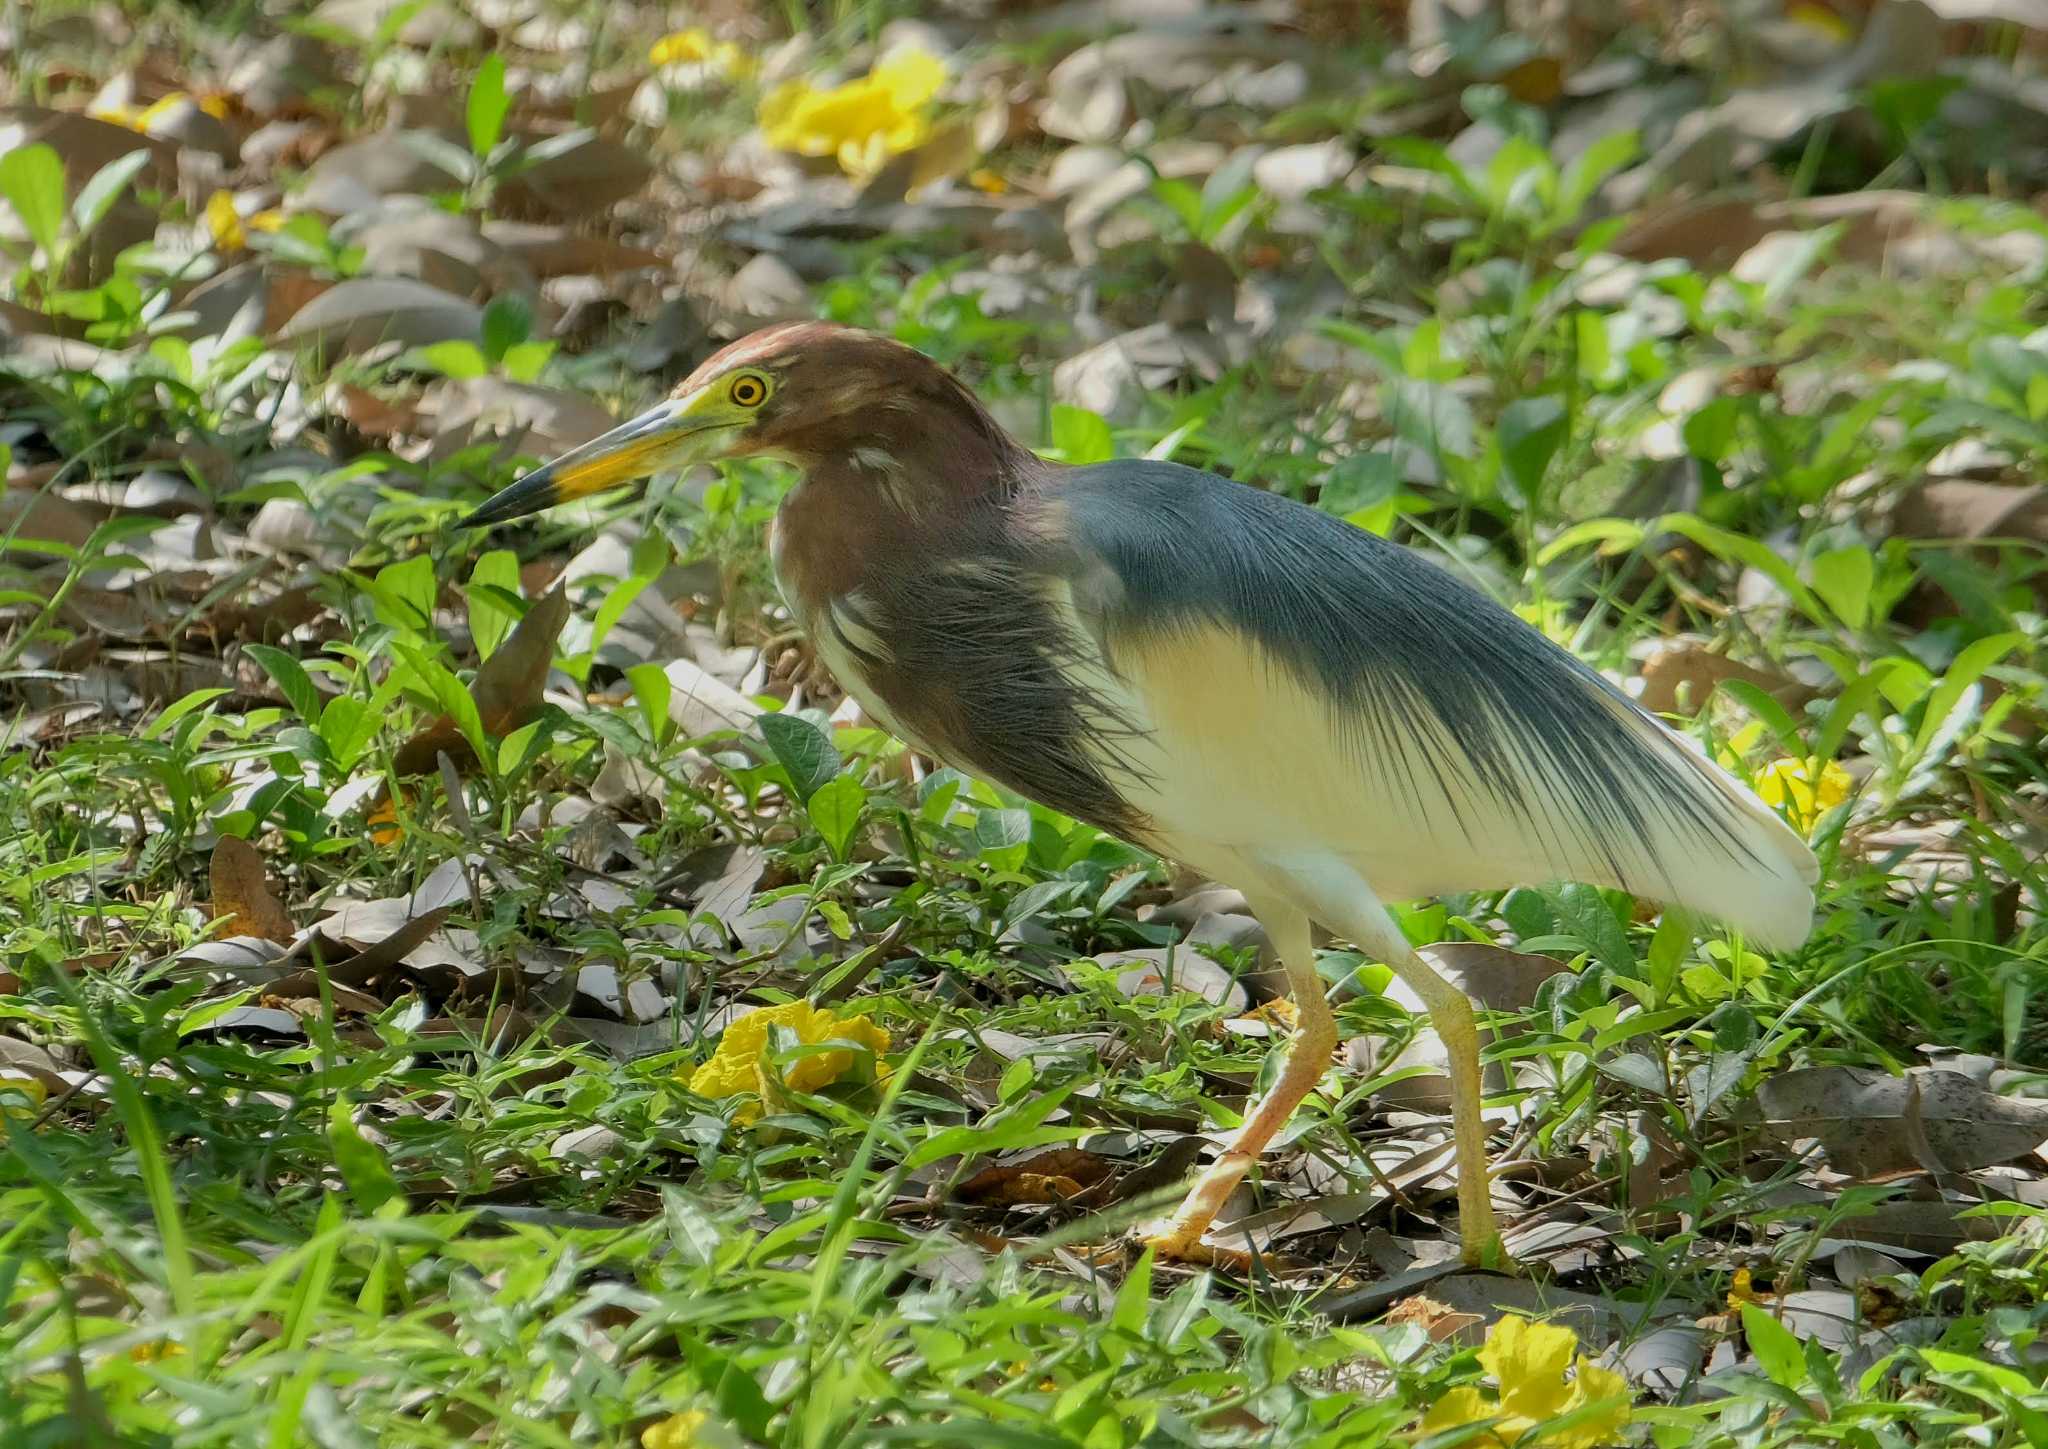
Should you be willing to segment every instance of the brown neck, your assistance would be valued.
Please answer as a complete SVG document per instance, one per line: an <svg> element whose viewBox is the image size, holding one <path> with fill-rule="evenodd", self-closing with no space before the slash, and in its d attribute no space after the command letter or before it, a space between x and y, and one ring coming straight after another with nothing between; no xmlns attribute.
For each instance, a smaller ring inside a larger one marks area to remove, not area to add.
<svg viewBox="0 0 2048 1449"><path fill-rule="evenodd" d="M909 566L940 542L957 541L982 510L998 510L1053 467L1018 444L962 389L964 405L934 405L930 396L913 399L906 409L883 402L852 424L844 414L833 422L830 444L797 435L779 439L779 451L803 470L804 480L786 497L777 522L779 569L786 584L805 596L805 605L859 588L866 571Z"/></svg>

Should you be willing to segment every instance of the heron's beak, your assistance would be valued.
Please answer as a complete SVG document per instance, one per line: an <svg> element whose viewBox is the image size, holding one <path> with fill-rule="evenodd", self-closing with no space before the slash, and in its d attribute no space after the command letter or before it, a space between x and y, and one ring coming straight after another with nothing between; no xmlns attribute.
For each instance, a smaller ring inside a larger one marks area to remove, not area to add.
<svg viewBox="0 0 2048 1449"><path fill-rule="evenodd" d="M461 522L461 527L491 526L643 478L653 473L709 460L723 452L730 430L744 425L753 416L712 395L702 392L661 404L525 475L492 497Z"/></svg>

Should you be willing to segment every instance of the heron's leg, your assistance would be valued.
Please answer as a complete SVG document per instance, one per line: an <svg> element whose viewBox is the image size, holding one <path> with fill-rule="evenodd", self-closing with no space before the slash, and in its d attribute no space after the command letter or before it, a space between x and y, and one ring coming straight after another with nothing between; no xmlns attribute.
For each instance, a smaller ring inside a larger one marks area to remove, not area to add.
<svg viewBox="0 0 2048 1449"><path fill-rule="evenodd" d="M1462 1255L1468 1265L1476 1266L1500 1256L1498 1231L1491 1202L1488 1133L1482 1114L1483 1085L1476 1020L1469 999L1428 966L1395 927L1394 943L1366 945L1369 952L1380 955L1423 1001L1445 1049L1452 1098L1453 1128L1458 1176L1458 1201Z"/></svg>
<svg viewBox="0 0 2048 1449"><path fill-rule="evenodd" d="M1265 1148L1326 1071L1339 1034L1315 965L1308 915L1293 906L1260 901L1254 907L1286 969L1291 996L1297 1008L1298 1023L1283 1060L1280 1077L1250 1112L1231 1146L1196 1181L1171 1220L1148 1233L1146 1240L1164 1257L1207 1258L1215 1255L1202 1249L1201 1240L1217 1214Z"/></svg>
<svg viewBox="0 0 2048 1449"><path fill-rule="evenodd" d="M1487 1131L1482 1114L1483 1091L1477 1027L1472 1005L1464 993L1443 979L1418 955L1361 874L1341 859L1313 855L1290 859L1285 865L1287 878L1320 921L1390 967L1420 997L1445 1048L1452 1099L1461 1247L1465 1262L1477 1266L1503 1257L1491 1202Z"/></svg>

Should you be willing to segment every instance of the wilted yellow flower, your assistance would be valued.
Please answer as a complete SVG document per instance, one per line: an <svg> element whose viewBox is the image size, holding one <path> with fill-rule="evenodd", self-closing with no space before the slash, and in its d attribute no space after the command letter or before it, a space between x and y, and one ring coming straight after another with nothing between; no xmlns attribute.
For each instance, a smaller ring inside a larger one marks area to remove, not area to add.
<svg viewBox="0 0 2048 1449"><path fill-rule="evenodd" d="M1757 773L1756 792L1768 804L1783 809L1798 827L1809 831L1822 815L1848 799L1854 785L1853 776L1835 760L1820 761L1818 771L1813 768L1816 762L1807 759L1787 757L1774 760Z"/></svg>
<svg viewBox="0 0 2048 1449"><path fill-rule="evenodd" d="M847 174L863 177L877 171L888 158L918 146L930 135L929 106L946 83L945 65L929 53L915 47L899 50L876 65L866 77L822 90L800 80L780 84L763 99L757 118L770 145L807 156L834 156Z"/></svg>
<svg viewBox="0 0 2048 1449"><path fill-rule="evenodd" d="M754 70L754 59L735 43L717 40L704 27L691 27L664 36L650 48L649 59L654 66L705 64L724 76L745 76Z"/></svg>
<svg viewBox="0 0 2048 1449"><path fill-rule="evenodd" d="M284 226L287 218L281 210L267 209L243 217L237 211L232 194L224 190L217 190L209 197L204 210L204 219L218 248L224 251L238 250L246 245L248 232L274 233Z"/></svg>
<svg viewBox="0 0 2048 1449"><path fill-rule="evenodd" d="M778 1027L787 1029L804 1045L841 1041L864 1047L879 1057L890 1046L890 1035L863 1016L841 1019L828 1008L818 1008L801 1000L748 1013L726 1028L711 1059L694 1069L687 1086L696 1095L716 1099L754 1092L771 1100L780 1084L799 1091L814 1091L841 1078L853 1064L851 1050L834 1050L806 1055L791 1063L779 1077L773 1074L771 1031ZM751 1105L741 1111L742 1121L758 1116L758 1108Z"/></svg>
<svg viewBox="0 0 2048 1449"><path fill-rule="evenodd" d="M173 91L147 106L103 105L91 108L88 113L95 118L126 126L139 132L149 133L156 124L188 100L205 114L217 120L226 118L229 113L229 104L226 96L220 93L207 92L194 96L182 91Z"/></svg>
<svg viewBox="0 0 2048 1449"><path fill-rule="evenodd" d="M642 1449L702 1449L706 1442L699 1434L709 1418L703 1410L690 1410L677 1413L643 1431L641 1438Z"/></svg>
<svg viewBox="0 0 2048 1449"><path fill-rule="evenodd" d="M217 246L223 250L237 250L245 246L247 238L246 231L231 194L224 190L215 190L209 198L204 211L205 220Z"/></svg>
<svg viewBox="0 0 2048 1449"><path fill-rule="evenodd" d="M1425 1435L1490 1419L1497 1420L1484 1441L1506 1446L1524 1440L1551 1449L1589 1449L1615 1442L1631 1415L1626 1383L1620 1375L1596 1365L1577 1351L1577 1337L1571 1330L1510 1315L1493 1326L1477 1357L1499 1387L1492 1401L1477 1387L1467 1386L1448 1391L1425 1415L1419 1428ZM1569 1427L1547 1432L1538 1430L1540 1424L1606 1401L1614 1401Z"/></svg>
<svg viewBox="0 0 2048 1449"><path fill-rule="evenodd" d="M4 1135L5 1120L11 1117L31 1118L47 1099L47 1088L43 1080L23 1072L0 1069L0 1135Z"/></svg>

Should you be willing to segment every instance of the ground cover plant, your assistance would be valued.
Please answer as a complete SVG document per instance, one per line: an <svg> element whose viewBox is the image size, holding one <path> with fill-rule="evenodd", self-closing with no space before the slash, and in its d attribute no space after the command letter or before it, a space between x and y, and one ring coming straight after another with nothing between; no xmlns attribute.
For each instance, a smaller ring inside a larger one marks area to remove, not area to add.
<svg viewBox="0 0 2048 1449"><path fill-rule="evenodd" d="M2048 31L2023 0L1616 7L987 3L36 2L0 32L0 1445L844 1445L2048 1445L2048 1043L2042 728L2048 409ZM1486 1010L1489 1105L1513 1275L1458 1266L1442 1046L1384 966L1322 943L1348 1043L1230 1214L1248 1274L1154 1262L1126 1237L1233 1128L1291 1027L1242 898L1077 823L914 757L844 700L773 592L762 534L790 476L769 462L669 478L486 537L454 523L494 489L654 398L727 338L797 316L878 328L956 368L1019 437L1066 461L1172 457L1295 496L1457 569L1681 726L1811 839L1824 867L1814 939L1783 954L1571 884L1408 904L1401 925Z"/></svg>

